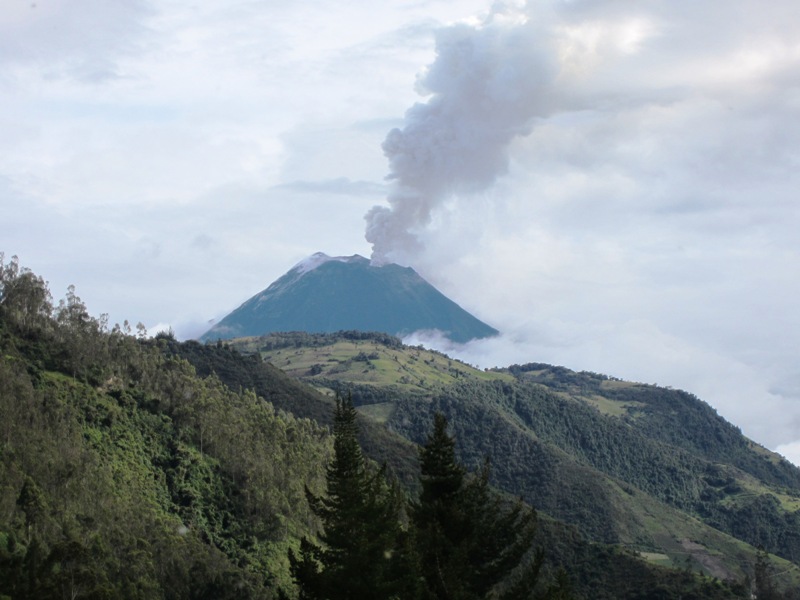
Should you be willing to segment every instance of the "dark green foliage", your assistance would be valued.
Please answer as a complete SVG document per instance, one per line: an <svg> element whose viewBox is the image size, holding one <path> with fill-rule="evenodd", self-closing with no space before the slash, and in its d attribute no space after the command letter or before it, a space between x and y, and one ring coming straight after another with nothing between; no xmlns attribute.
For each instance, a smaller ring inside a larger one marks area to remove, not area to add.
<svg viewBox="0 0 800 600"><path fill-rule="evenodd" d="M800 489L800 471L785 460L776 462L770 461L752 451L752 443L744 437L739 429L723 419L708 405L686 392L651 385L637 384L614 386L603 383L617 381L605 376L586 372L577 373L561 367L533 363L526 365L514 365L507 369L523 382L533 382L570 395L587 396L597 394L620 403L630 403L623 420L647 437L681 449L709 461L730 464L770 484Z"/></svg>
<svg viewBox="0 0 800 600"><path fill-rule="evenodd" d="M258 338L258 351L269 351L287 348L313 347L329 345L338 340L359 341L373 341L390 348L402 348L402 343L400 339L387 333L353 330L342 330L332 333L313 333L304 331L274 332L269 335Z"/></svg>
<svg viewBox="0 0 800 600"><path fill-rule="evenodd" d="M276 407L302 418L309 418L320 424L332 426L333 399L323 395L287 376L277 368L260 360L254 355L244 356L234 349L220 343L203 345L192 341L182 343L172 342L162 342L165 351L192 364L200 376L216 375L230 390L251 389ZM366 455L379 464L388 464L391 472L403 485L414 488L418 474L415 446L371 421L359 417L359 441ZM386 334L360 334L356 332L342 332L341 335L356 337L362 335L369 339L382 340ZM302 334L299 338L290 335L289 339L307 340ZM355 390L351 397L356 398L359 390ZM393 344L396 340L392 338L387 342Z"/></svg>
<svg viewBox="0 0 800 600"><path fill-rule="evenodd" d="M444 413L460 442L457 456L471 470L478 470L485 455L493 458L492 484L529 502L542 512L579 526L583 534L596 541L620 543L647 553L666 553L677 565L682 555L681 540L696 535L712 554L721 552L724 569L707 570L702 561L693 559L692 568L727 577L749 571L755 553L724 540L706 525L697 531L693 518L754 544L762 543L781 556L795 560L800 534L799 514L791 511L791 498L800 496L797 468L756 446L702 402L685 392L626 382L593 373L578 373L559 367L538 364L513 367L497 376L465 373L458 383L426 396L403 395L390 385L351 384L356 405L382 404L387 427L422 445L436 411ZM396 351L413 356L417 349L407 348ZM784 569L781 575L785 583L793 571ZM313 342L324 347L322 336ZM324 385L335 386L333 378Z"/></svg>
<svg viewBox="0 0 800 600"><path fill-rule="evenodd" d="M419 502L412 505L411 516L415 529L421 567L429 597L454 598L467 597L463 589L469 587L469 581L461 578L464 570L471 571L466 545L468 517L462 505L465 471L455 460L455 441L446 432L447 422L443 415L437 413L434 422L434 429L420 450L421 476L421 490Z"/></svg>
<svg viewBox="0 0 800 600"><path fill-rule="evenodd" d="M774 580L774 571L768 555L761 547L760 547L754 567L753 589L754 597L758 600L781 600L781 596L776 587Z"/></svg>
<svg viewBox="0 0 800 600"><path fill-rule="evenodd" d="M456 461L454 439L447 434L447 420L441 413L436 413L433 430L420 452L421 472L421 492L419 501L412 506L411 517L414 526L422 573L426 584L427 598L462 600L483 598L506 579L530 550L536 524L535 512L518 501L510 505L488 487L488 467L475 477L466 478L465 471ZM542 557L536 553L528 569L518 574L516 585L508 585L502 598L526 597L535 587Z"/></svg>
<svg viewBox="0 0 800 600"><path fill-rule="evenodd" d="M492 457L494 465L492 483L507 492L519 495L544 512L579 526L593 539L609 543L619 542L620 532L616 527L625 516L617 512L608 477L644 492L673 507L705 520L708 524L754 545L764 545L768 550L792 561L800 558L800 514L783 510L775 496L746 494L732 503L726 498L741 491L731 486L742 470L794 496L800 496L800 486L795 483L799 470L787 463L764 460L746 446L749 442L705 405L685 393L646 386L626 386L625 401L633 404L636 418L605 416L586 403L556 395L544 386L523 382L481 382L472 380L453 385L429 401L408 397L397 400L388 426L421 444L434 410L445 414L460 442L459 457L470 470L479 468L483 455ZM720 434L702 452L694 445L704 422ZM654 429L696 430L697 435L675 434L668 443L666 433L655 433ZM569 384L588 378L587 389L601 378L571 374ZM667 411L666 402L673 396L670 428L659 415Z"/></svg>
<svg viewBox="0 0 800 600"><path fill-rule="evenodd" d="M291 569L303 599L355 600L363 598L408 598L413 587L412 562L400 524L400 496L398 490L388 485L383 470L369 469L358 445L356 413L351 401L337 398L334 422L334 457L327 470L327 493L321 497L308 493L309 504L322 523L319 546L304 538L299 556L290 551Z"/></svg>
<svg viewBox="0 0 800 600"><path fill-rule="evenodd" d="M547 567L562 567L568 574L568 585L574 598L589 600L728 600L735 599L750 600L749 589L739 582L726 582L700 576L685 570L674 570L647 564L631 552L612 546L587 542L575 528L541 518L534 543L546 548ZM556 589L549 592L557 599L560 592ZM556 570L556 583L561 575Z"/></svg>
<svg viewBox="0 0 800 600"><path fill-rule="evenodd" d="M36 299L49 298L44 282L12 264L0 269L0 568L0 596L15 598L274 598L278 585L289 585L286 546L316 527L305 503L305 484L316 490L323 483L323 466L330 451L327 433L308 420L297 419L238 387L233 392L216 377L199 378L189 364L165 351L171 339L141 340L126 334L127 327L108 331L103 319L92 319L72 289L56 310Z"/></svg>
<svg viewBox="0 0 800 600"><path fill-rule="evenodd" d="M348 392L352 396L354 404L357 407L383 403L393 403L399 400L413 396L420 398L425 398L420 394L416 394L412 392L401 391L393 386L381 387L359 384L348 384L347 388ZM334 389L342 385L334 379L318 378L317 381L319 385Z"/></svg>
<svg viewBox="0 0 800 600"><path fill-rule="evenodd" d="M774 553L795 562L800 562L800 511L787 512L782 508L779 501L774 495L768 493L760 495L745 495L737 503L726 506L711 502L704 503L701 508L701 513L707 521L716 527L750 543L755 546L767 548Z"/></svg>
<svg viewBox="0 0 800 600"><path fill-rule="evenodd" d="M425 403L408 399L399 402L390 420L390 426L417 442L424 443L426 433L431 427L431 414L438 411L445 415L456 438L460 440L457 457L470 470L479 471L486 456L493 464L492 483L499 488L515 495L521 495L527 502L541 510L572 523L578 523L594 539L607 542L617 542L613 519L607 518L614 510L606 498L601 479L587 467L577 465L538 440L526 435L520 428L510 428L506 419L494 407L493 386L480 384L463 384Z"/></svg>
<svg viewBox="0 0 800 600"><path fill-rule="evenodd" d="M20 267L16 256L12 257L9 263L5 264L4 255L0 251L0 317L4 322L13 326L18 332L27 337L31 336L49 328L50 324L49 320L52 309L52 298L44 280L27 269Z"/></svg>

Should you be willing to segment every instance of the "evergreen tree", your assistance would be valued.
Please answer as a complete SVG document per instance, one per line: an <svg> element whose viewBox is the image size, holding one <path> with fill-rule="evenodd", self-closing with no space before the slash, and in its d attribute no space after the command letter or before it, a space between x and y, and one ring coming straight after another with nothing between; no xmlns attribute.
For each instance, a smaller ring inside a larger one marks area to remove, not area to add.
<svg viewBox="0 0 800 600"><path fill-rule="evenodd" d="M307 539L302 540L299 557L290 551L291 572L299 588L301 599L350 600L393 598L413 598L415 582L409 542L400 522L401 498L396 487L388 484L383 469L373 470L368 468L357 440L358 428L355 409L350 398L337 398L334 420L334 457L327 470L327 495L320 497L307 493L311 509L322 521L321 546Z"/></svg>
<svg viewBox="0 0 800 600"><path fill-rule="evenodd" d="M485 598L494 590L500 592L498 583L507 582L499 598L528 598L535 587L542 561L542 553L534 553L528 564L516 569L531 550L536 524L536 513L519 501L511 503L490 488L488 465L474 478L466 478L465 469L455 459L455 440L447 432L447 419L441 414L435 414L433 431L420 451L421 475L421 491L419 502L412 506L411 513L427 597L445 600L467 600ZM516 570L516 575L509 583L508 576Z"/></svg>

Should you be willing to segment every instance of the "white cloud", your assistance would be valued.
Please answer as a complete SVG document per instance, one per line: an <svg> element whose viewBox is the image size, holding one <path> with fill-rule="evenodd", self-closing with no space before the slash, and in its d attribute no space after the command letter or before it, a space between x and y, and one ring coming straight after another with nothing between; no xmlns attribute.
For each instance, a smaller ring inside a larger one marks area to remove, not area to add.
<svg viewBox="0 0 800 600"><path fill-rule="evenodd" d="M781 444L775 448L775 451L794 464L800 467L800 440L794 441L785 444Z"/></svg>
<svg viewBox="0 0 800 600"><path fill-rule="evenodd" d="M453 186L412 231L426 250L408 257L423 275L470 311L505 332L503 336L465 349L465 357L484 366L539 361L686 389L707 400L759 442L774 446L800 438L796 351L800 344L800 319L793 303L800 293L800 208L795 197L800 185L800 6L793 0L738 0L721 8L708 0L678 6L653 0L573 2L385 2L315 0L311 3L58 0L32 3L11 1L0 7L0 239L5 250L49 280L56 297L73 283L93 312L148 325L169 323L182 335L194 335L313 252L369 255L362 216L380 199L389 167L380 146L390 129L404 127L403 114L416 102L415 75L429 93L464 88L481 94L453 96L453 105L468 109L475 100L520 108L514 98L535 98L500 149L487 186ZM474 45L486 80L452 77L456 70L434 67L434 34L443 23L461 23L437 35L453 49L450 58L477 59L455 48L478 28L484 37ZM509 123L485 105L479 123ZM481 138L451 122L451 130L467 143ZM443 163L458 166L462 158L450 154Z"/></svg>
<svg viewBox="0 0 800 600"><path fill-rule="evenodd" d="M99 83L108 79L123 76L116 61L121 57L131 55L139 50L142 37L147 35L145 22L151 12L144 0L51 0L40 2L9 0L0 9L0 64L22 79L33 72L24 70L32 65L43 79L71 78L87 83Z"/></svg>

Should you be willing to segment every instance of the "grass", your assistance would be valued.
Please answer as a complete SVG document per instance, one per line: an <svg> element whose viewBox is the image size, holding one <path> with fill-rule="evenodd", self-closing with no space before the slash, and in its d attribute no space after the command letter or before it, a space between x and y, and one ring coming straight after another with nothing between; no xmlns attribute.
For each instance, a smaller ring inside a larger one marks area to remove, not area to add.
<svg viewBox="0 0 800 600"><path fill-rule="evenodd" d="M394 411L395 407L393 403L385 402L387 403L380 403L362 406L358 408L358 411L376 422L383 424L389 419Z"/></svg>
<svg viewBox="0 0 800 600"><path fill-rule="evenodd" d="M631 409L641 408L647 405L643 403L634 401L619 401L598 395L574 396L571 397L582 400L595 408L602 414L618 417L631 414Z"/></svg>
<svg viewBox="0 0 800 600"><path fill-rule="evenodd" d="M550 391L564 399L581 402L588 404L602 414L615 417L630 416L636 416L635 410L646 406L646 404L635 401L620 401L594 394L583 394L576 391L558 391L550 389Z"/></svg>
<svg viewBox="0 0 800 600"><path fill-rule="evenodd" d="M742 491L730 494L722 500L722 504L728 506L746 503L759 496L770 494L778 499L782 509L787 512L792 512L800 510L800 499L796 495L783 492L779 489L768 487L751 475L737 470L735 476L736 482L742 489Z"/></svg>
<svg viewBox="0 0 800 600"><path fill-rule="evenodd" d="M669 567L673 567L673 562L671 558L665 554L661 553L653 552L639 552L640 556L649 562L662 566Z"/></svg>
<svg viewBox="0 0 800 600"><path fill-rule="evenodd" d="M294 377L300 378L313 385L315 381L333 378L343 382L373 385L378 387L395 386L404 391L428 393L449 386L465 378L513 381L513 375L491 371L483 371L440 353L416 347L392 348L372 340L339 340L327 345L297 348L287 348L261 352L262 358Z"/></svg>
<svg viewBox="0 0 800 600"><path fill-rule="evenodd" d="M638 553L649 562L677 568L687 567L711 577L742 579L746 573L751 572L755 559L755 549L745 543L715 529L690 516L655 499L633 487L621 488L613 485L605 489L611 494L619 516L619 540L621 544ZM787 580L800 581L800 568L776 558L776 565L782 567L788 565Z"/></svg>
<svg viewBox="0 0 800 600"><path fill-rule="evenodd" d="M601 388L606 389L620 389L634 387L642 385L634 382L625 381L617 379L608 379L601 382Z"/></svg>

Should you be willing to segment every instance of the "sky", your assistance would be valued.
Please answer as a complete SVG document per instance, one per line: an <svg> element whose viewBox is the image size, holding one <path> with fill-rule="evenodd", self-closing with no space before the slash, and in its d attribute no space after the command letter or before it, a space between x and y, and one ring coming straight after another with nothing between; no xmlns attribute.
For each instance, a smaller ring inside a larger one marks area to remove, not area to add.
<svg viewBox="0 0 800 600"><path fill-rule="evenodd" d="M456 347L429 335L410 338L482 367L541 362L688 390L708 403L751 438L800 464L800 203L800 4L793 0L677 0L543 0L537 1L317 0L295 3L267 0L0 0L0 250L46 279L56 300L73 284L91 313L192 339L314 251L410 265L453 300L503 333L499 337Z"/></svg>

